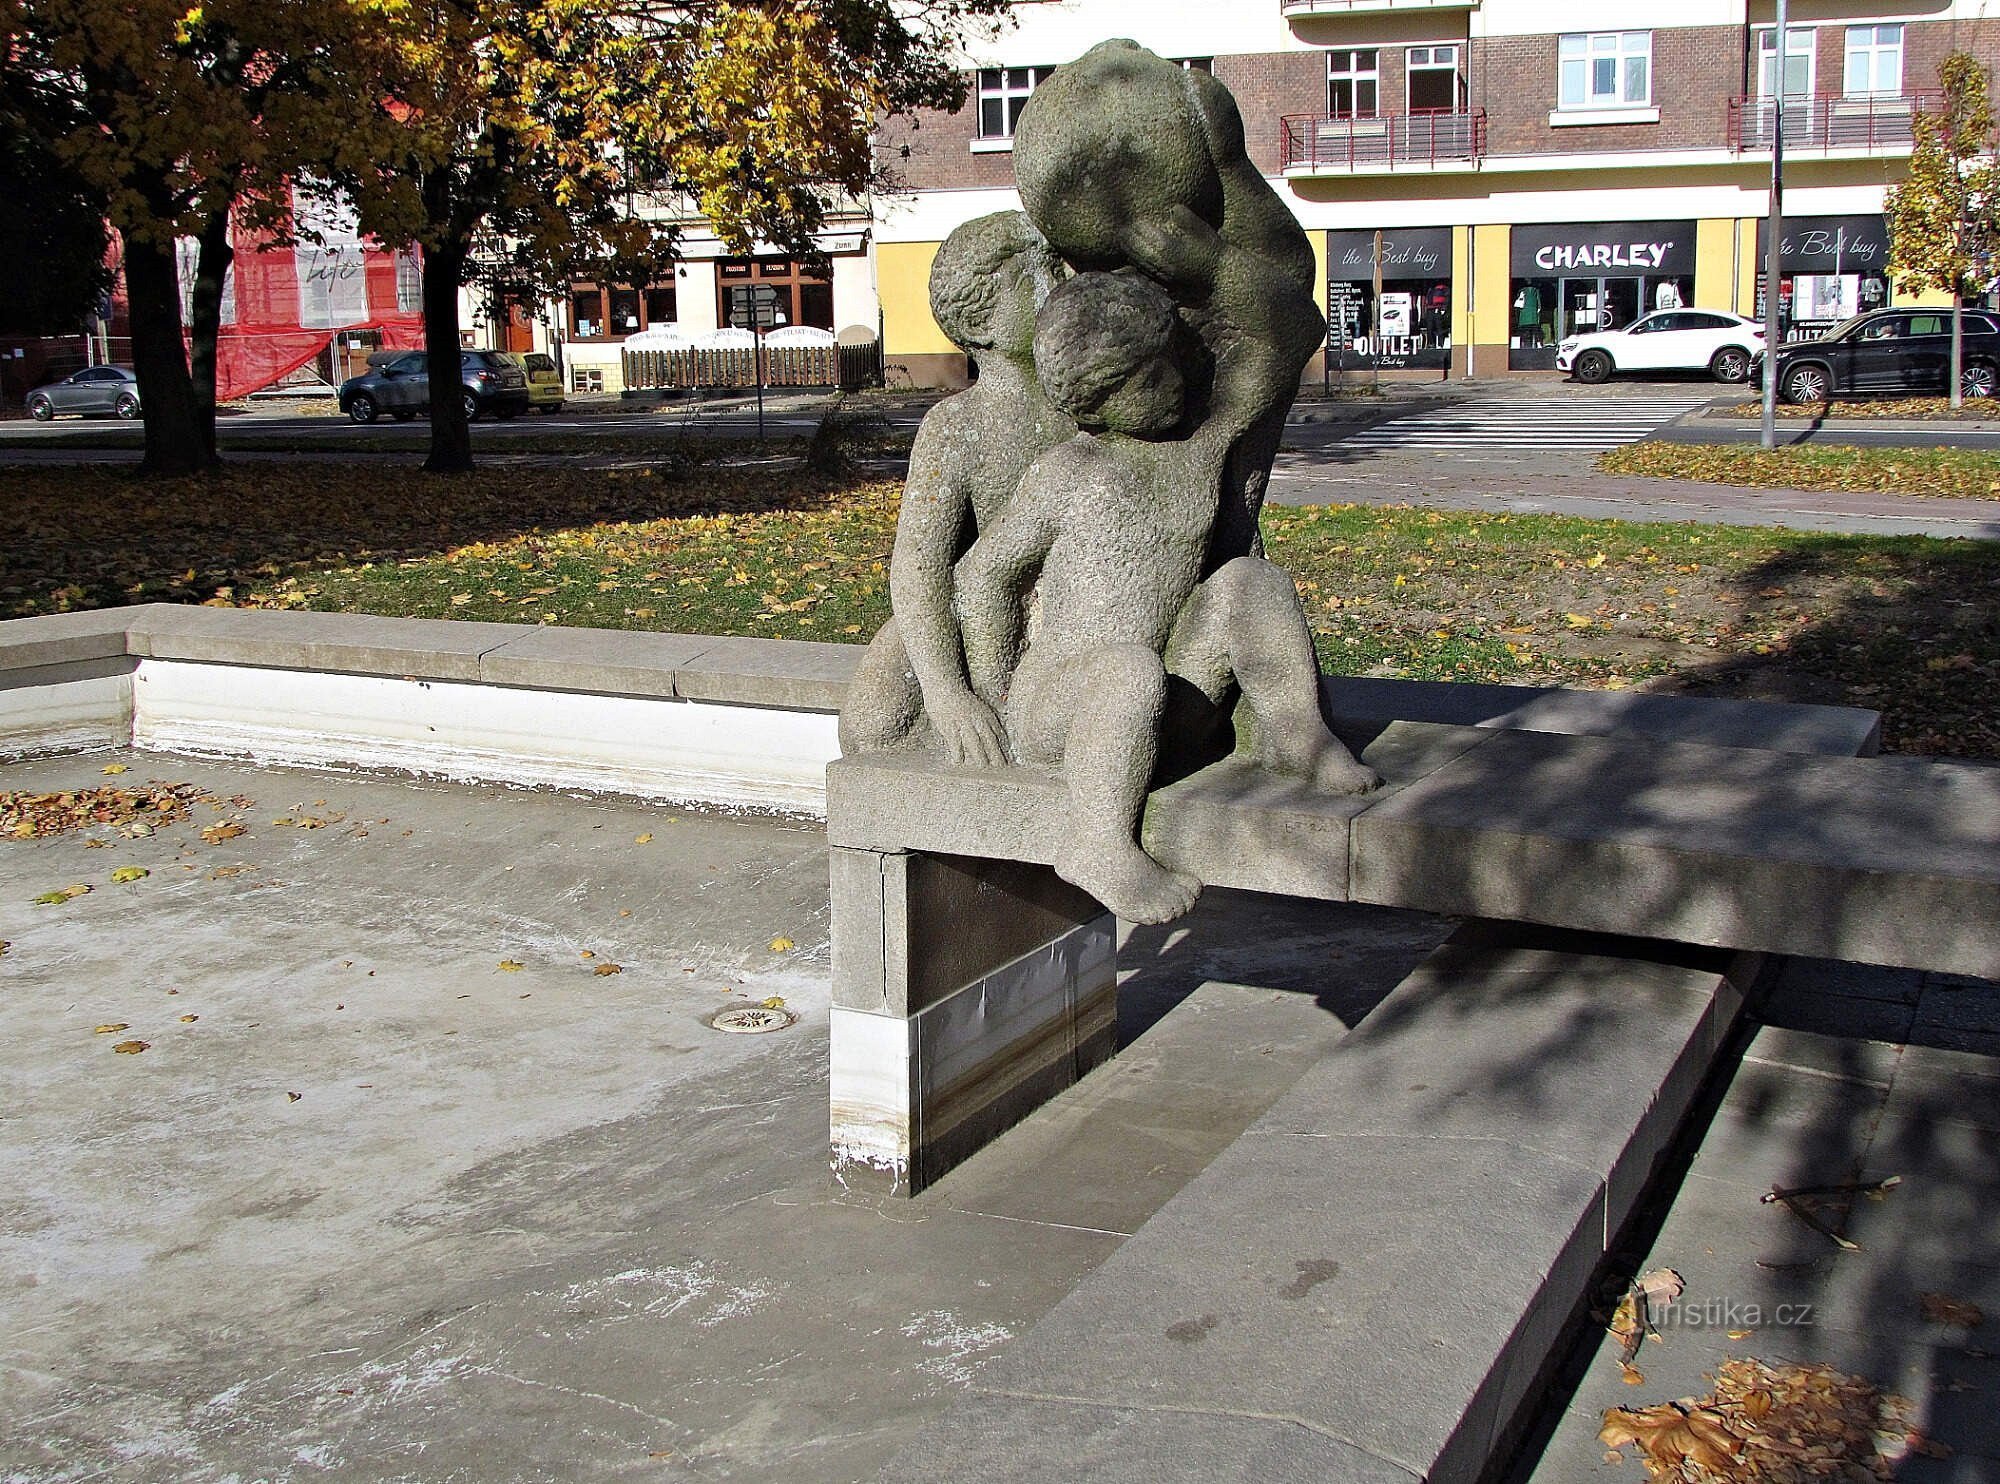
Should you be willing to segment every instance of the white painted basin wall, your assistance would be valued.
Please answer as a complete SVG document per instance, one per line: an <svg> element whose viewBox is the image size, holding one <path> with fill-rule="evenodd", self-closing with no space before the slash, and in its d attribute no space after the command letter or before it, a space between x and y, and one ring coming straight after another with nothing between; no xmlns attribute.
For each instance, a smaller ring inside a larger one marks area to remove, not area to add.
<svg viewBox="0 0 2000 1484"><path fill-rule="evenodd" d="M279 764L402 770L440 778L616 792L665 800L824 814L826 764L839 753L832 713L668 698L648 698L475 683L133 657L129 673L72 676L79 666L49 666L45 682L28 672L0 693L0 757L123 746Z"/></svg>

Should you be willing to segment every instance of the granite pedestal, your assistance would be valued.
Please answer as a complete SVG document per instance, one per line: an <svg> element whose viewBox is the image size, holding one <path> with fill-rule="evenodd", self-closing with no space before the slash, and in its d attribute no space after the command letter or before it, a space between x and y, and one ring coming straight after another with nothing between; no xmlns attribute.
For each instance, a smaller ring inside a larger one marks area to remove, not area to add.
<svg viewBox="0 0 2000 1484"><path fill-rule="evenodd" d="M830 1147L833 1170L842 1182L910 1195L1111 1055L1116 1041L1115 920L1091 898L1040 864L925 853L835 847L831 852L834 987L830 1031Z"/></svg>

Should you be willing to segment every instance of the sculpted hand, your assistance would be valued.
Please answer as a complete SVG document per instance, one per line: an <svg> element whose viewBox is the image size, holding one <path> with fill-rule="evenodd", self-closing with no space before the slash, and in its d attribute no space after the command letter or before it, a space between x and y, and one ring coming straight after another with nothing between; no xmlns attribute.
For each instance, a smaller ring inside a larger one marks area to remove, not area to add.
<svg viewBox="0 0 2000 1484"><path fill-rule="evenodd" d="M945 759L952 763L1002 767L1008 762L1003 728L993 709L969 690L960 689L933 699L927 698L926 707Z"/></svg>

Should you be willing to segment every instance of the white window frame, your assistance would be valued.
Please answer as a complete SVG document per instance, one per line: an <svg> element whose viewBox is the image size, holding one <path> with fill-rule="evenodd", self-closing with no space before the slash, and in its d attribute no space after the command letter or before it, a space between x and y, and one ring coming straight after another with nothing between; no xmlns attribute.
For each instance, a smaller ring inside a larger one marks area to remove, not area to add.
<svg viewBox="0 0 2000 1484"><path fill-rule="evenodd" d="M1405 113L1414 117L1416 110L1412 100L1411 86L1418 72L1449 72L1452 80L1452 103L1446 112L1456 115L1466 112L1466 90L1460 68L1461 51L1457 44L1447 43L1408 47L1405 58Z"/></svg>
<svg viewBox="0 0 2000 1484"><path fill-rule="evenodd" d="M975 75L975 94L977 143L1010 147L1021 110L1030 96L1055 70L1053 65L978 68ZM997 101L1001 108L1001 128L999 132L989 131L987 121L987 103ZM1017 81L1017 76L1025 76L1025 83Z"/></svg>
<svg viewBox="0 0 2000 1484"><path fill-rule="evenodd" d="M1652 31L1630 31L1562 34L1558 43L1558 111L1594 111L1649 108L1653 100ZM1608 61L1612 66L1612 85L1608 91L1595 87L1598 67ZM1644 80L1643 96L1633 97L1633 64L1639 67ZM1572 76L1580 80L1581 87L1573 91L1569 85Z"/></svg>
<svg viewBox="0 0 2000 1484"><path fill-rule="evenodd" d="M1900 22L1849 25L1846 29L1843 63L1843 91L1845 97L1865 97L1900 96L1903 91L1906 34L1904 25ZM1877 64L1893 55L1894 75L1890 86L1858 88L1854 86L1854 68L1857 58L1868 58L1868 78L1871 84L1877 80ZM1884 32L1894 32L1893 43L1882 41ZM1866 39L1857 46L1857 38L1865 35Z"/></svg>
<svg viewBox="0 0 2000 1484"><path fill-rule="evenodd" d="M1343 47L1329 50L1327 54L1327 112L1329 117L1340 118L1370 119L1381 117L1381 88L1380 47ZM1339 114L1333 104L1333 87L1336 80L1350 83L1357 105L1346 115ZM1359 87L1364 81L1374 86L1374 107L1364 112L1359 105ZM1347 69L1336 69L1335 57L1349 58ZM1365 56L1373 59L1371 65L1363 67L1359 59Z"/></svg>
<svg viewBox="0 0 2000 1484"><path fill-rule="evenodd" d="M1786 98L1811 98L1815 94L1818 39L1816 26L1789 26L1786 47ZM1775 25L1755 27L1755 72L1758 99L1776 98L1776 64ZM1794 88L1789 85L1789 76L1796 69L1791 65L1800 61L1804 63L1804 88Z"/></svg>

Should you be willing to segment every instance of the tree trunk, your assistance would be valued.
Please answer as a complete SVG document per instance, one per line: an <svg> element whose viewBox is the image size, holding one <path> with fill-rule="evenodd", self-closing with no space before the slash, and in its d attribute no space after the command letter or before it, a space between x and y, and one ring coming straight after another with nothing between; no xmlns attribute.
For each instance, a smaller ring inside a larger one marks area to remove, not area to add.
<svg viewBox="0 0 2000 1484"><path fill-rule="evenodd" d="M212 467L214 458L202 436L182 332L178 278L174 247L140 240L124 235L124 260L134 365L143 406L144 452L141 473L182 476Z"/></svg>
<svg viewBox="0 0 2000 1484"><path fill-rule="evenodd" d="M228 211L211 214L199 235L196 274L191 297L190 318L191 373L196 414L207 457L211 463L219 463L216 436L217 353L223 292L233 258Z"/></svg>
<svg viewBox="0 0 2000 1484"><path fill-rule="evenodd" d="M1955 288L1953 296L1952 326L1949 365L1949 405L1955 411L1963 407L1963 292Z"/></svg>
<svg viewBox="0 0 2000 1484"><path fill-rule="evenodd" d="M425 249L422 261L422 290L425 339L429 371L430 451L423 469L435 473L461 473L473 470L470 431L464 408L460 369L459 295L466 255L463 247L455 246L442 250Z"/></svg>

